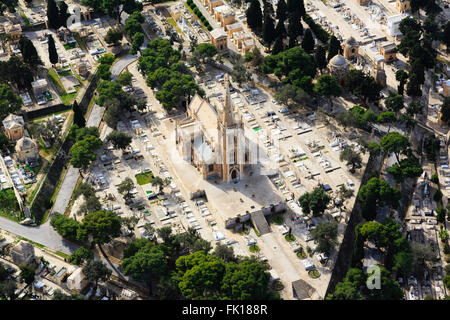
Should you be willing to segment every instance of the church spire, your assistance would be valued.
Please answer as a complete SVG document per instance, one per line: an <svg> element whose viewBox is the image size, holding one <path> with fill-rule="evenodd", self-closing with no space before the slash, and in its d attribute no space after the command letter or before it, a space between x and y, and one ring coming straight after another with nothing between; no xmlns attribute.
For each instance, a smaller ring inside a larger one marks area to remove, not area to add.
<svg viewBox="0 0 450 320"><path fill-rule="evenodd" d="M229 126L233 124L233 109L231 101L230 91L229 88L230 86L228 74L224 76L225 88L225 98L224 105L222 111L222 120L223 124L225 127Z"/></svg>

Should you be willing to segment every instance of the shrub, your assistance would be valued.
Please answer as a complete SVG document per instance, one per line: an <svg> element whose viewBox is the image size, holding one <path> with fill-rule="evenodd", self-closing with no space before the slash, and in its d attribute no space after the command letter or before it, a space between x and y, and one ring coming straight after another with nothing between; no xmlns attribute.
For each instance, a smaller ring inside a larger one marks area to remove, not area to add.
<svg viewBox="0 0 450 320"><path fill-rule="evenodd" d="M439 179L437 173L434 173L431 177L430 181L432 181L434 183L439 184Z"/></svg>
<svg viewBox="0 0 450 320"><path fill-rule="evenodd" d="M85 261L90 260L88 259L93 259L93 252L89 250L84 247L80 247L72 253L72 255L68 258L68 262L72 264L80 265Z"/></svg>
<svg viewBox="0 0 450 320"><path fill-rule="evenodd" d="M435 202L440 202L442 198L443 195L441 191L438 188L434 194L433 198Z"/></svg>
<svg viewBox="0 0 450 320"><path fill-rule="evenodd" d="M320 276L320 272L316 269L315 269L308 271L309 278L310 277L314 279L319 278Z"/></svg>
<svg viewBox="0 0 450 320"><path fill-rule="evenodd" d="M295 240L295 236L291 234L287 234L285 237L285 240L289 242L291 242Z"/></svg>

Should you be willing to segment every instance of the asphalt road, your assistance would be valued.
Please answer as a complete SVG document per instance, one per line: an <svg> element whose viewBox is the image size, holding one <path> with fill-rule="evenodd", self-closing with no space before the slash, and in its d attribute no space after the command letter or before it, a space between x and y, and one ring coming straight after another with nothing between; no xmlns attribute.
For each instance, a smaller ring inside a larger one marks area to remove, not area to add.
<svg viewBox="0 0 450 320"><path fill-rule="evenodd" d="M135 61L138 57L137 55L133 55L129 54L129 55L123 57L115 63L112 65L111 72L111 76L112 80L115 80L116 78L122 71L124 69L130 64Z"/></svg>
<svg viewBox="0 0 450 320"><path fill-rule="evenodd" d="M49 223L36 227L32 227L19 224L13 221L7 219L3 217L0 217L0 225L1 229L5 230L33 241L41 244L55 251L60 251L64 253L69 254L78 248L78 246L69 242L65 240L51 227Z"/></svg>

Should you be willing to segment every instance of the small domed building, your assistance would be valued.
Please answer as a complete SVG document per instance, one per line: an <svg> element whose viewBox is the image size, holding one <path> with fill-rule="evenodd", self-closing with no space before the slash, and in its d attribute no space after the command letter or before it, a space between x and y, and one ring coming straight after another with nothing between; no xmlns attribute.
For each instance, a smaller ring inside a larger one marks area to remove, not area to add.
<svg viewBox="0 0 450 320"><path fill-rule="evenodd" d="M346 40L343 45L343 54L344 58L350 60L357 56L358 55L359 45L355 38L351 36L351 37Z"/></svg>
<svg viewBox="0 0 450 320"><path fill-rule="evenodd" d="M37 160L39 156L37 144L30 138L28 137L23 137L17 141L15 149L16 151L17 159L21 162L25 163L29 163Z"/></svg>
<svg viewBox="0 0 450 320"><path fill-rule="evenodd" d="M339 83L343 84L348 75L349 71L349 67L350 65L348 61L342 55L338 54L335 56L329 61L328 66L329 71L331 75L338 79Z"/></svg>

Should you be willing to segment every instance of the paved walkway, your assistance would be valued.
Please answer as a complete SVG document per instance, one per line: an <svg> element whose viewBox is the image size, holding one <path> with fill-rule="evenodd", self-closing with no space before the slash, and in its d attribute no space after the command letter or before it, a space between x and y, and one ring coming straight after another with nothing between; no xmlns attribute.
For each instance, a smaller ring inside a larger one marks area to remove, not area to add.
<svg viewBox="0 0 450 320"><path fill-rule="evenodd" d="M53 213L55 212L64 213L67 207L79 176L79 169L72 166L70 166L65 176L51 212ZM98 127L101 121L105 109L97 105L94 105L87 122L86 126L88 127L93 126ZM49 218L46 224L48 225L50 220Z"/></svg>

